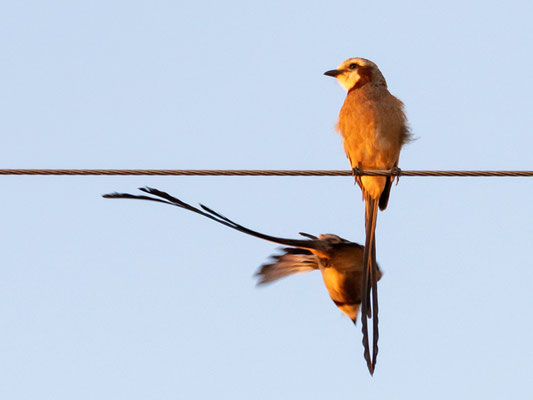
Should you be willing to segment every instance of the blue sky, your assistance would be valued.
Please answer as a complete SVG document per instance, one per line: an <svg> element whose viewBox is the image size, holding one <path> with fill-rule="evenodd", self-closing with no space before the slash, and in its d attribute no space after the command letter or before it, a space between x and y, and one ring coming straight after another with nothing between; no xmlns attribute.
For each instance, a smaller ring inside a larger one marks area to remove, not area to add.
<svg viewBox="0 0 533 400"><path fill-rule="evenodd" d="M531 336L533 266L531 261L533 181L529 178L402 178L393 191L388 209L378 217L377 255L384 274L380 287L380 351L375 377L369 377L362 355L361 334L329 299L319 274L296 276L257 290L252 275L277 246L248 237L181 210L156 204L102 199L100 194L151 185L193 203L202 202L253 229L290 237L299 231L336 234L358 242L364 241L363 204L351 178L202 177L1 177L1 181L0 354L0 396L7 399L182 398L429 398L523 398L530 390L533 355ZM531 6L527 1L491 2L322 2L4 1L0 7L0 73L2 77L0 168L169 168L344 169L349 167L334 125L345 93L322 73L349 57L366 57L376 62L387 79L390 91L404 101L412 130L418 140L403 149L400 165L403 169L532 169L533 92Z"/></svg>

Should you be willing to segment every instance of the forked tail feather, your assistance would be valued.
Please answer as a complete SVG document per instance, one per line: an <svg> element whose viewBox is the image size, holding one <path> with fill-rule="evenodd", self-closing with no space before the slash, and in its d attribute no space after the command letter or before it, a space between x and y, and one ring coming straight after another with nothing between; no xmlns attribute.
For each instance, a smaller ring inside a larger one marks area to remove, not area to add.
<svg viewBox="0 0 533 400"><path fill-rule="evenodd" d="M361 317L363 338L364 356L369 370L372 376L374 371L378 349L377 343L379 335L378 326L378 311L377 280L378 274L377 267L375 245L375 232L379 199L372 198L366 194L365 199L366 210L365 215L366 241L364 251L363 263L362 286L362 296ZM371 358L370 350L367 318L373 318L373 349Z"/></svg>

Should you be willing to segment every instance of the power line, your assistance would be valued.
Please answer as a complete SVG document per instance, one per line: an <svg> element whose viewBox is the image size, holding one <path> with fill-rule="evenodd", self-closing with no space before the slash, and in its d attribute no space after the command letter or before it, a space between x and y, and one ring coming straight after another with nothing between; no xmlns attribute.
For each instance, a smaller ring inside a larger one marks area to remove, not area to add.
<svg viewBox="0 0 533 400"><path fill-rule="evenodd" d="M424 170L398 170L394 171L384 170L373 170L353 172L349 170L217 170L195 169L176 170L156 169L0 169L0 175L65 175L118 176L137 176L141 175L148 176L315 176L351 176L355 175L376 176L399 176L446 177L533 177L533 170Z"/></svg>

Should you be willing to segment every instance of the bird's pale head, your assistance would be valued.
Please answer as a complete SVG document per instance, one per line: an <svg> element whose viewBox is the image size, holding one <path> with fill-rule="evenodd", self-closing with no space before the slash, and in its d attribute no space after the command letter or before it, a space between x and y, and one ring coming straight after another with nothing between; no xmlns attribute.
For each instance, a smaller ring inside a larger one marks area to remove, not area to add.
<svg viewBox="0 0 533 400"><path fill-rule="evenodd" d="M377 65L371 61L363 58L349 58L340 64L337 69L331 70L324 73L325 75L335 77L341 86L348 90L361 87L369 83L376 86L386 86L386 81Z"/></svg>

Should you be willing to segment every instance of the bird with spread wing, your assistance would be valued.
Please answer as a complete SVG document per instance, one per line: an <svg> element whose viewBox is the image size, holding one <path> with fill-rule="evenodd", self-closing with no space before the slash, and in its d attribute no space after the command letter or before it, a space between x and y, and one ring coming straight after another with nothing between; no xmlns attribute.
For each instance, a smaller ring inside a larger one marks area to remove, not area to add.
<svg viewBox="0 0 533 400"><path fill-rule="evenodd" d="M252 236L289 247L283 248L283 254L272 256L272 262L262 266L257 273L258 284L265 284L293 274L319 270L322 274L323 280L331 298L337 307L355 323L358 315L361 302L361 284L363 269L363 246L347 240L333 234L323 234L316 236L305 233L299 233L307 239L289 239L271 236L249 229L235 222L206 206L200 205L201 209L192 206L162 191L152 188L139 188L148 195L135 195L124 193L113 193L104 195L105 198L122 199L138 199L158 202L175 206L194 212L233 229ZM381 278L381 272L378 267L376 274L377 279Z"/></svg>

